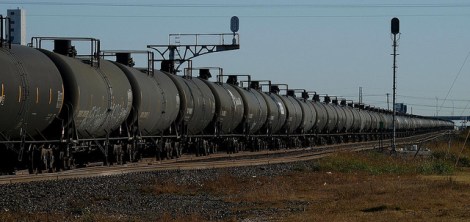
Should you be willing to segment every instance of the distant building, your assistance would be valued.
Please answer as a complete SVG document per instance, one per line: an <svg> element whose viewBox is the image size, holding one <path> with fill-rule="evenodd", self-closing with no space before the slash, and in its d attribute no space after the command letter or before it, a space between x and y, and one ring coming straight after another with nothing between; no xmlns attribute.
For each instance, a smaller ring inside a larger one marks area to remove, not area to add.
<svg viewBox="0 0 470 222"><path fill-rule="evenodd" d="M402 103L396 103L395 106L395 111L401 113L407 113L407 105L406 105Z"/></svg>
<svg viewBox="0 0 470 222"><path fill-rule="evenodd" d="M26 11L23 9L18 9L20 8L16 9L8 9L7 11L7 15L10 19L11 23L10 24L10 28L11 36L8 36L8 29L7 32L7 39L9 39L10 38L13 44L17 44L26 45Z"/></svg>

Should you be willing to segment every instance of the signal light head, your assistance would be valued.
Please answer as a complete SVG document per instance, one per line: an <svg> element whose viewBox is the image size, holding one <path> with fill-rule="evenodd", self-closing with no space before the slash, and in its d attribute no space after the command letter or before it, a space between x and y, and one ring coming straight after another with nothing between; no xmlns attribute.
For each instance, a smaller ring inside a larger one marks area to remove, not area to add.
<svg viewBox="0 0 470 222"><path fill-rule="evenodd" d="M399 29L399 19L395 17L395 19L394 17L391 21L391 33L395 35L399 33L400 32Z"/></svg>

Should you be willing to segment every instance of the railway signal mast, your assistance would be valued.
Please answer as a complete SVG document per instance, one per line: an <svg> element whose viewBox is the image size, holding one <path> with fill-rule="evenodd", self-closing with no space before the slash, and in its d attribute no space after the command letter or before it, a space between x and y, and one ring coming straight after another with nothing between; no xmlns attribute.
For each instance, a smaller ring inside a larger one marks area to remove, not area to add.
<svg viewBox="0 0 470 222"><path fill-rule="evenodd" d="M161 70L175 74L180 71L180 67L184 62L188 62L188 70L192 71L192 59L199 56L211 53L234 50L240 49L239 36L238 32L239 28L239 17L233 16L230 21L230 25L232 33L212 34L169 34L169 43L162 45L147 45L147 48L154 49L161 57L161 59L156 59L152 58L152 62L161 62Z"/></svg>
<svg viewBox="0 0 470 222"><path fill-rule="evenodd" d="M399 40L399 34L400 36L399 27L399 19L395 17L391 21L391 33L393 36L393 88L393 97L392 101L393 107L392 105L393 111L393 127L392 148L392 152L396 154L396 101L396 71L397 67L396 63L397 51L397 34Z"/></svg>

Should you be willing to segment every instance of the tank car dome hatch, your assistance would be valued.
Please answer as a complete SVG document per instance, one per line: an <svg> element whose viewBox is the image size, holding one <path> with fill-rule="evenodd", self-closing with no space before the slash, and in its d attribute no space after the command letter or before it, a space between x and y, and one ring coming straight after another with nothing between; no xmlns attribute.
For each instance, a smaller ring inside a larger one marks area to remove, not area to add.
<svg viewBox="0 0 470 222"><path fill-rule="evenodd" d="M202 79L207 80L212 77L212 76L209 69L200 69L199 72L199 78Z"/></svg>
<svg viewBox="0 0 470 222"><path fill-rule="evenodd" d="M61 115L62 119L69 119L71 125L71 120L66 116L72 116L77 131L81 138L99 137L107 134L119 127L127 118L131 110L133 97L131 85L123 72L115 65L111 61L102 60L99 68L91 66L82 62L81 60L65 56L45 50L39 49L53 61L60 71L64 84L65 93L64 102L69 107L66 109L62 109Z"/></svg>
<svg viewBox="0 0 470 222"><path fill-rule="evenodd" d="M6 136L12 138L19 138L22 131L34 137L45 130L59 114L63 106L64 91L61 77L59 71L51 60L47 56L32 48L19 45L12 45L10 49L0 48L0 65L2 72L0 103L0 132Z"/></svg>

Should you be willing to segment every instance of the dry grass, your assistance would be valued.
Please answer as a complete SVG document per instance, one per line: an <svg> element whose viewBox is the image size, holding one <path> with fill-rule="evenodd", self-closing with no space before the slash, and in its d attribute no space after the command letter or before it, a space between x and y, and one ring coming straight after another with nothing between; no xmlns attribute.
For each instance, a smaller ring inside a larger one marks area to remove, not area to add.
<svg viewBox="0 0 470 222"><path fill-rule="evenodd" d="M470 185L457 182L451 179L431 180L421 179L416 175L399 175L395 174L373 175L366 172L351 173L316 171L306 171L294 172L284 176L274 177L238 178L225 174L214 180L206 183L197 189L193 187L188 192L187 187L176 187L180 194L203 192L223 198L227 201L237 203L250 203L232 210L234 211L245 212L242 217L259 218L260 215L250 214L254 209L261 211L276 208L280 211L271 217L286 221L395 221L399 220L414 221L456 221L464 219L470 219ZM268 215L261 215L264 219Z"/></svg>
<svg viewBox="0 0 470 222"><path fill-rule="evenodd" d="M259 218L267 215L250 215L253 209L264 210L275 208L279 209L278 213L270 217L286 221L395 221L399 220L414 221L455 221L470 220L470 183L456 182L470 177L469 171L462 171L461 167L466 165L470 155L469 143L460 155L458 167L454 166L463 145L464 136L459 135L452 138L450 149L447 139L423 145L433 150L433 156L429 158L394 157L375 152L361 153L340 153L307 165L301 165L292 172L285 175L274 177L262 177L238 178L228 174L223 174L209 181L204 181L201 185L190 187L171 184L171 188L161 187L166 183L161 183L154 187L155 194L164 193L168 190L172 192L185 195L189 194L206 193L220 197L229 202L250 204L232 210L248 212L243 217Z"/></svg>

